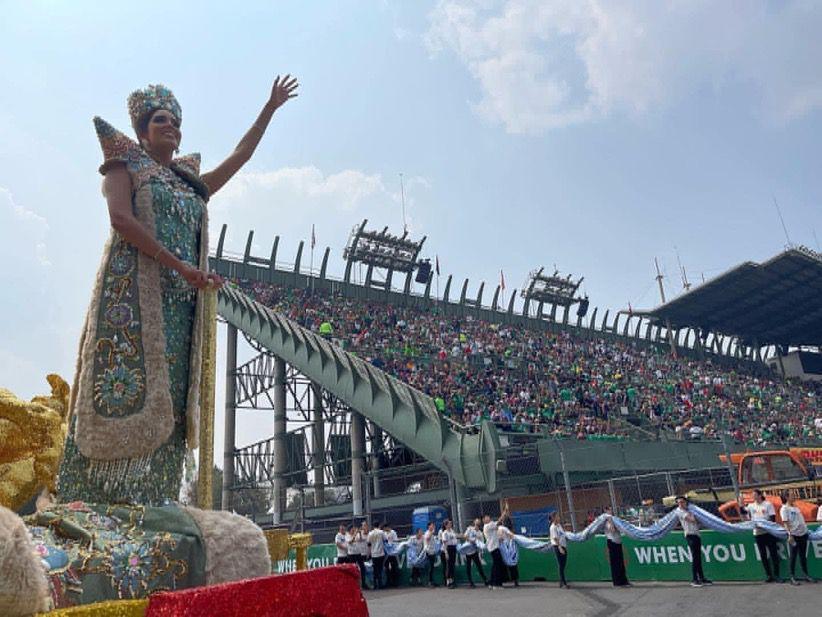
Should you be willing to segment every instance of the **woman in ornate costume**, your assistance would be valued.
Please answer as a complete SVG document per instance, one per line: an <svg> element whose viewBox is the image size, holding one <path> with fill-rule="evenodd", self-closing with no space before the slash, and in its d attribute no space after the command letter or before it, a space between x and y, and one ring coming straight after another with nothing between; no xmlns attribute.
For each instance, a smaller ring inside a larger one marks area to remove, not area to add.
<svg viewBox="0 0 822 617"><path fill-rule="evenodd" d="M268 102L232 154L214 170L199 176L199 154L173 159L180 145L182 112L174 95L162 85L152 85L129 95L129 112L140 146L99 118L94 120L105 158L101 171L113 230L104 255L82 337L71 407L73 419L59 480L59 500L104 503L124 502L157 505L179 497L186 448L197 448L199 412L198 404L202 319L199 289L222 282L216 275L207 273L207 202L251 157L277 108L296 95L297 81L289 76L275 81Z"/></svg>
<svg viewBox="0 0 822 617"><path fill-rule="evenodd" d="M199 175L199 155L174 158L180 144L182 111L170 89L153 84L128 96L129 113L139 144L96 117L94 121L105 159L100 169L112 226L82 334L74 386L71 393L68 436L58 480L59 502L22 519L0 506L0 615L22 615L47 608L118 599L143 598L155 591L197 586L269 574L270 563L262 531L247 519L225 512L209 512L172 504L180 494L186 450L197 448L199 413L198 403L203 321L200 290L223 281L208 271L207 201L250 159L277 108L296 95L297 80L288 76L276 79L262 111L230 156L212 171Z"/></svg>

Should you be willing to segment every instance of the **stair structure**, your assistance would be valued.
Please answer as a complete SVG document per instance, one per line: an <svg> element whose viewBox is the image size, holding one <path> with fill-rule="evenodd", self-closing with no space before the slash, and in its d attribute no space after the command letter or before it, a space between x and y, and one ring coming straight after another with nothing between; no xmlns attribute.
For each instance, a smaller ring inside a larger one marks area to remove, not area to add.
<svg viewBox="0 0 822 617"><path fill-rule="evenodd" d="M499 439L495 426L485 421L478 432L470 432L441 415L437 410L432 398L337 346L321 336L308 330L250 298L235 288L225 285L218 295L218 313L229 323L245 333L281 359L371 421L452 478L457 484L470 489L494 493L497 487L497 468L505 463L498 461Z"/></svg>

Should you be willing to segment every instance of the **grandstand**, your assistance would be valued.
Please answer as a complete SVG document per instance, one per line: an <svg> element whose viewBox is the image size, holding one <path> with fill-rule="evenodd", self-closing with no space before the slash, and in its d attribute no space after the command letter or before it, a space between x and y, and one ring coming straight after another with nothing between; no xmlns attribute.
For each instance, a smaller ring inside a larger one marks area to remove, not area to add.
<svg viewBox="0 0 822 617"><path fill-rule="evenodd" d="M431 276L419 277L420 292L413 290L412 276L422 243L383 232L366 232L364 222L354 229L347 251L346 275L342 281L327 276L328 248L318 273L301 270L302 242L293 265L278 268L276 238L269 260L250 255L251 233L243 256L224 255L225 226L211 268L230 279L233 290L222 294L221 313L229 323L229 370L233 369L227 394L224 506L237 491L263 486L274 490L274 523L300 520L302 524L379 510L407 512L412 505L445 502L462 504L545 491L568 477L587 478L622 472L709 466L724 447L716 440L726 434L741 448L817 442L822 434L818 384L784 380L763 361L762 345L783 343L732 331L733 315L726 316L722 331L708 329L703 318L690 318L685 296L646 314L598 312L570 314L579 283L536 271L517 308L514 291L507 307L500 307L498 287L489 306L482 305L483 284L472 299L467 278L456 301L450 298L452 277L448 276L442 297L431 297ZM273 409L275 436L242 449L233 448L234 410L246 407ZM258 355L236 368L236 326L245 332ZM354 261L368 263L366 283L351 282ZM401 290L390 285L394 269L406 275ZM364 250L364 238L377 245L373 259ZM707 287L714 298L723 290L714 282ZM563 279L571 295L556 292ZM697 298L706 292L700 287L688 294Z"/></svg>

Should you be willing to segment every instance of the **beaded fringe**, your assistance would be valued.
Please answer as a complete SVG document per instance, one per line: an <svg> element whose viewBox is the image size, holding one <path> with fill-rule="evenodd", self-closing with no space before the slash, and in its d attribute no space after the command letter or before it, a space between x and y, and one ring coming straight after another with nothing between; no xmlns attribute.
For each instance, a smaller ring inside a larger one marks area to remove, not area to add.
<svg viewBox="0 0 822 617"><path fill-rule="evenodd" d="M106 492L115 492L150 472L152 455L150 454L138 458L130 459L98 460L89 460L88 477L93 483L102 486Z"/></svg>

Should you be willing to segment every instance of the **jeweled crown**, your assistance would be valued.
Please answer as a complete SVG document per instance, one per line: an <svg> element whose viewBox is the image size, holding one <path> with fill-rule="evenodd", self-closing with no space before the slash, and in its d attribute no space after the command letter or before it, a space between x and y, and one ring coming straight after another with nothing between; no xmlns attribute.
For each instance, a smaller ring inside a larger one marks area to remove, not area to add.
<svg viewBox="0 0 822 617"><path fill-rule="evenodd" d="M159 109L164 109L172 113L178 120L182 121L182 114L180 105L171 90L161 84L150 84L146 88L132 92L128 98L128 107L132 125L137 130L138 123L145 115Z"/></svg>

